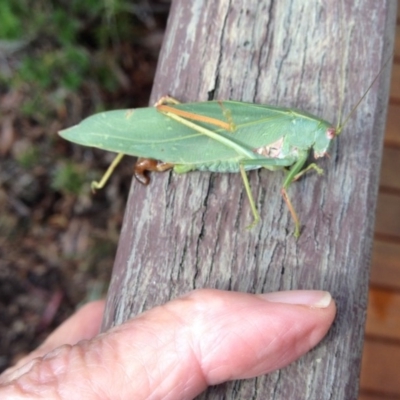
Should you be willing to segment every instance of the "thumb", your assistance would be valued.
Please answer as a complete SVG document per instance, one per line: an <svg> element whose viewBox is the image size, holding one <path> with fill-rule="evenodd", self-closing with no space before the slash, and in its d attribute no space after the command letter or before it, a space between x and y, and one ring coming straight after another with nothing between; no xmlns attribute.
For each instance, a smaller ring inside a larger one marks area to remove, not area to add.
<svg viewBox="0 0 400 400"><path fill-rule="evenodd" d="M328 292L304 291L282 292L260 295L212 290L199 290L147 312L90 340L58 348L42 358L37 358L0 380L0 399L68 399L76 397L95 400L105 398L134 399L192 399L207 387L229 380L253 377L278 369L292 362L319 342L327 332L334 318L335 306Z"/></svg>

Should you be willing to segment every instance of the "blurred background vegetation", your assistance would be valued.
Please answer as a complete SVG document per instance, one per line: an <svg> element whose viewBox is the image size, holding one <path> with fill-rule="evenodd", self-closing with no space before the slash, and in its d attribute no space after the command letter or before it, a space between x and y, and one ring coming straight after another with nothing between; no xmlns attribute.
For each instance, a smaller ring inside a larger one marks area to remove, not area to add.
<svg viewBox="0 0 400 400"><path fill-rule="evenodd" d="M58 130L77 123L86 116L105 109L129 108L147 106L169 8L170 0L35 0L1 0L0 5L0 366L1 371L34 348L82 303L103 296L107 289L131 179L132 163L126 160L104 190L92 195L90 188L91 180L98 179L113 158L112 154L73 145L62 140L57 134Z"/></svg>

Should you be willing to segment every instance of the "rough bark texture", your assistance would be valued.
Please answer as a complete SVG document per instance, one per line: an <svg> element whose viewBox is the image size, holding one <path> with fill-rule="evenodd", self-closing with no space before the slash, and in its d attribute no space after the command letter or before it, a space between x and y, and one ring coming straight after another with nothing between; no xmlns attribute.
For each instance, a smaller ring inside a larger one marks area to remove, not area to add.
<svg viewBox="0 0 400 400"><path fill-rule="evenodd" d="M107 329L143 311L196 288L206 287L255 293L293 289L322 289L330 291L337 302L338 312L334 325L322 343L294 364L262 378L228 383L211 389L200 398L215 399L355 399L357 395L367 297L369 269L375 206L390 73L388 66L338 138L329 158L318 160L325 173L322 177L311 172L288 189L302 223L302 235L297 241L293 236L293 222L280 194L284 173L261 170L249 173L250 183L263 221L251 231L244 229L253 219L239 174L217 174L193 172L181 176L170 173L153 175L149 188L133 181L113 274L103 327ZM358 101L392 50L397 2L372 0L318 1L234 0L228 1L174 0L152 95L152 102L166 93L182 101L202 101L210 99L232 99L300 108L336 123L341 108L345 116ZM342 85L345 91L344 102L340 101Z"/></svg>

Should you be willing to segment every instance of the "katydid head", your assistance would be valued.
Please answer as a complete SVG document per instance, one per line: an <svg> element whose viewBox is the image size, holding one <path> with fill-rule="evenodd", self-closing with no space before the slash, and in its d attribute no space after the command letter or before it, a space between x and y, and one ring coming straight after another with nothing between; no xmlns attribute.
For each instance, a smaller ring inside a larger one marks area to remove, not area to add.
<svg viewBox="0 0 400 400"><path fill-rule="evenodd" d="M315 159L316 158L320 158L326 156L330 147L332 141L338 134L336 128L325 122L322 122L320 128L317 132L313 149Z"/></svg>

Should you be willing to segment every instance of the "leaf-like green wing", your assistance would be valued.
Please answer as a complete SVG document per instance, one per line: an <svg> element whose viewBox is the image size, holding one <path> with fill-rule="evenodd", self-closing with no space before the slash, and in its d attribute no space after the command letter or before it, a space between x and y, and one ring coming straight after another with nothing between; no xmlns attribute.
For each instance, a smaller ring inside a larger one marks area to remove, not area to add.
<svg viewBox="0 0 400 400"><path fill-rule="evenodd" d="M308 150L315 142L319 135L325 135L325 132L332 124L308 113L299 110L272 106L241 102L231 101L208 101L210 102L192 103L184 103L172 106L178 109L224 121L230 121L235 125L236 129L233 133L234 137L238 138L251 148L256 149L273 144L282 138L289 142L291 146L296 147L302 150ZM209 125L203 124L216 132L222 132L221 128L216 129Z"/></svg>
<svg viewBox="0 0 400 400"><path fill-rule="evenodd" d="M83 145L135 156L152 158L172 163L183 164L198 162L213 162L219 159L231 159L238 155L235 151L175 121L159 112L154 108L141 108L130 110L118 110L99 113L87 118L75 126L60 132L61 136L70 141Z"/></svg>
<svg viewBox="0 0 400 400"><path fill-rule="evenodd" d="M100 113L87 118L77 125L59 133L63 138L79 144L130 155L155 159L176 164L202 165L220 162L224 163L236 163L245 157L229 146L229 142L234 143L256 159L261 157L255 150L274 143L283 138L289 138L298 147L307 147L321 121L309 115L292 110L253 104L229 101L219 102L213 101L174 105L173 108L179 109L225 121L231 119L236 127L234 131L230 132L209 123L194 121L196 125L216 133L226 139L224 144L172 119L153 108L143 108L128 110L117 110ZM298 130L307 132L303 135L298 135ZM307 139L305 145L303 137Z"/></svg>

